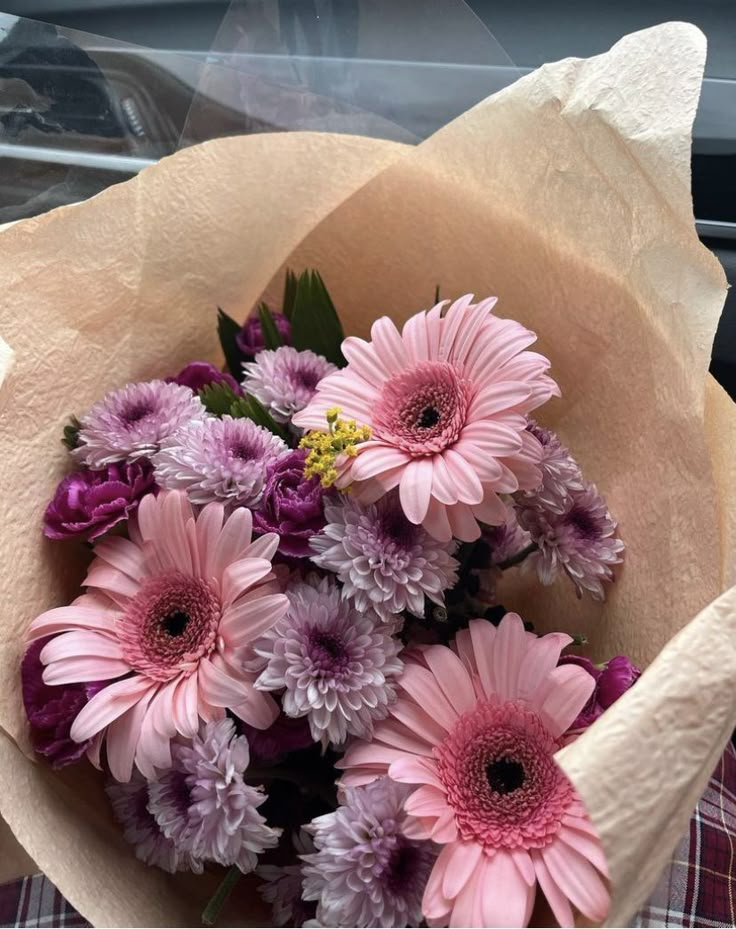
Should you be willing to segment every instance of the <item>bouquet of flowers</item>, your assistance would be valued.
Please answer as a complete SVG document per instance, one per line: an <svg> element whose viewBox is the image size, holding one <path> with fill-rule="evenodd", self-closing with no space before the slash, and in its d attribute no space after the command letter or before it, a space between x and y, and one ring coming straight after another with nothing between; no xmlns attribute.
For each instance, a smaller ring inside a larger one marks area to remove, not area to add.
<svg viewBox="0 0 736 929"><path fill-rule="evenodd" d="M313 133L224 140L188 150L88 202L3 231L2 461L6 501L2 669L23 688L0 693L2 739L0 810L26 848L79 908L97 921L144 925L188 924L201 909L212 923L230 889L246 908L261 894L276 924L341 926L496 925L627 921L655 884L734 725L728 685L736 670L735 605L733 553L733 409L706 375L709 344L724 295L723 273L695 239L687 185L688 140L705 52L697 30L672 24L625 40L602 58L549 66L479 106L418 147ZM31 748L63 773L29 763ZM105 893L88 893L90 873Z"/></svg>

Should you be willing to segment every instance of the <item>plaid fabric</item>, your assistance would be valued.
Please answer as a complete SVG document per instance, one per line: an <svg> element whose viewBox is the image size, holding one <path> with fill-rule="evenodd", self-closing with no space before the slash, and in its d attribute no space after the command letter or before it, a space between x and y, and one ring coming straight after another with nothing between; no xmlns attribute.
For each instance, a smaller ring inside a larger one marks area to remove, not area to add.
<svg viewBox="0 0 736 929"><path fill-rule="evenodd" d="M0 887L0 927L86 927L90 925L71 906L62 896L52 883L40 874L30 877L26 877Z"/></svg>
<svg viewBox="0 0 736 929"><path fill-rule="evenodd" d="M729 744L690 822L688 832L675 851L673 858L646 906L637 915L633 925L637 927L677 927L681 929L697 927L736 927L736 753L733 744ZM0 927L85 927L89 925L70 905L42 874L0 886Z"/></svg>
<svg viewBox="0 0 736 929"><path fill-rule="evenodd" d="M690 822L688 831L675 851L673 858L646 906L637 916L636 927L736 927L736 751L730 742Z"/></svg>

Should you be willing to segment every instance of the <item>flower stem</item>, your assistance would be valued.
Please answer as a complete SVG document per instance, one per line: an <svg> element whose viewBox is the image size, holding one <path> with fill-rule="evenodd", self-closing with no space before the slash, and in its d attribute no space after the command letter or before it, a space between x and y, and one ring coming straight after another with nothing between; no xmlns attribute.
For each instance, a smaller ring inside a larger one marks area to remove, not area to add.
<svg viewBox="0 0 736 929"><path fill-rule="evenodd" d="M499 563L497 567L503 570L516 566L522 563L529 555L538 550L538 547L536 543L530 543L529 545L504 561Z"/></svg>
<svg viewBox="0 0 736 929"><path fill-rule="evenodd" d="M207 926L214 926L219 918L222 910L234 887L243 874L237 866L232 866L228 871L214 894L203 911L201 919L203 924Z"/></svg>

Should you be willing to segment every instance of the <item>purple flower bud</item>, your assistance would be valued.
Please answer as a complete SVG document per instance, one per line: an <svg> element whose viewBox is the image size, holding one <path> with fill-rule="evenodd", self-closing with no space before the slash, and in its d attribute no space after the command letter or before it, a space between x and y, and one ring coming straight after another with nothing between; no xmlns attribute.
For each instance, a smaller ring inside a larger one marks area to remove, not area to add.
<svg viewBox="0 0 736 929"><path fill-rule="evenodd" d="M217 383L225 383L235 391L238 395L242 395L242 389L234 377L227 373L221 371L213 365L205 361L194 361L185 366L177 375L166 379L166 383L175 383L189 388L196 394L203 388L209 385Z"/></svg>
<svg viewBox="0 0 736 929"><path fill-rule="evenodd" d="M47 758L53 767L58 768L71 764L81 759L89 746L90 740L80 743L71 740L70 731L73 721L91 697L101 689L102 683L79 683L51 686L44 683L42 677L44 666L40 659L40 653L50 638L32 642L21 663L21 681L24 706L31 730L31 740L34 750Z"/></svg>
<svg viewBox="0 0 736 929"><path fill-rule="evenodd" d="M44 535L53 539L83 537L93 541L117 524L127 519L135 512L142 497L155 489L153 470L148 462L140 460L130 464L112 464L101 470L76 472L64 478L58 486L53 499L49 504L44 515Z"/></svg>
<svg viewBox="0 0 736 929"><path fill-rule="evenodd" d="M588 702L570 727L571 732L588 728L597 719L637 680L641 673L626 656L617 656L601 667L596 666L587 658L581 656L565 655L560 660L559 664L574 664L586 670L596 681L596 686Z"/></svg>
<svg viewBox="0 0 736 929"><path fill-rule="evenodd" d="M260 533L277 532L281 538L279 550L282 554L294 557L306 557L311 554L309 539L320 531L326 522L324 511L324 491L318 477L304 478L304 464L308 454L306 450L298 449L281 456L268 466L266 481L259 509L254 514L254 528Z"/></svg>
<svg viewBox="0 0 736 929"><path fill-rule="evenodd" d="M241 352L245 355L252 357L266 348L263 336L261 323L258 314L253 314L248 318L236 337L237 344ZM284 314L272 311L272 316L277 330L286 346L291 344L291 329L289 321Z"/></svg>

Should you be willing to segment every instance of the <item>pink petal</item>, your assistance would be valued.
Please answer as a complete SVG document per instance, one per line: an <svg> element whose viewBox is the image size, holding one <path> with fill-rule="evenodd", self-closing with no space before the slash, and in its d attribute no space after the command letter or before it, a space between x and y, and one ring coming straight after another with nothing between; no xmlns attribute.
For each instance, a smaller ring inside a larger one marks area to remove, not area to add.
<svg viewBox="0 0 736 929"><path fill-rule="evenodd" d="M538 465L525 459L518 457L503 457L502 462L512 473L516 479L518 485L518 489L529 490L535 489L540 485L542 476L541 471Z"/></svg>
<svg viewBox="0 0 736 929"><path fill-rule="evenodd" d="M478 669L475 657L470 630L466 628L458 631L455 638L453 646L457 653L472 682L478 677Z"/></svg>
<svg viewBox="0 0 736 929"><path fill-rule="evenodd" d="M247 507L241 507L234 510L226 520L219 535L211 563L211 571L215 577L221 576L228 566L246 557L245 553L251 543L252 537L252 513Z"/></svg>
<svg viewBox="0 0 736 929"><path fill-rule="evenodd" d="M157 537L160 560L172 569L191 576L193 572L192 556L185 527L187 522L194 519L192 508L186 493L182 491L170 491L159 494L161 520Z"/></svg>
<svg viewBox="0 0 736 929"><path fill-rule="evenodd" d="M468 626L470 633L473 654L478 670L480 680L485 696L490 697L496 695L496 687L492 659L497 630L490 622L481 619L471 620Z"/></svg>
<svg viewBox="0 0 736 929"><path fill-rule="evenodd" d="M216 503L210 503L202 509L196 521L196 528L197 546L200 557L200 575L206 578L212 578L214 574L213 565L214 555L224 519L224 508L222 504Z"/></svg>
<svg viewBox="0 0 736 929"><path fill-rule="evenodd" d="M461 438L453 447L454 451L472 468L482 483L494 483L502 478L502 469L498 461L471 441Z"/></svg>
<svg viewBox="0 0 736 929"><path fill-rule="evenodd" d="M272 565L269 560L262 558L246 558L228 565L225 569L222 578L222 603L225 608L233 603L240 595L266 577L271 571Z"/></svg>
<svg viewBox="0 0 736 929"><path fill-rule="evenodd" d="M408 796L404 803L404 808L409 814L421 818L437 818L443 815L448 809L447 799L443 791L429 785L423 785Z"/></svg>
<svg viewBox="0 0 736 929"><path fill-rule="evenodd" d="M484 485L484 497L482 503L472 508L473 515L476 519L489 525L501 525L506 519L508 512L504 503L490 485Z"/></svg>
<svg viewBox="0 0 736 929"><path fill-rule="evenodd" d="M459 657L449 648L439 645L433 645L425 649L422 656L436 680L444 695L456 713L460 715L472 709L476 703L476 698L470 677Z"/></svg>
<svg viewBox="0 0 736 929"><path fill-rule="evenodd" d="M186 738L191 738L198 732L199 720L197 708L198 696L198 683L196 674L192 674L187 677L182 677L177 684L172 703L172 721L178 732Z"/></svg>
<svg viewBox="0 0 736 929"><path fill-rule="evenodd" d="M461 893L479 865L483 850L481 845L477 843L464 841L459 841L448 847L452 850L450 862L445 871L442 888L443 895L448 899L453 900Z"/></svg>
<svg viewBox="0 0 736 929"><path fill-rule="evenodd" d="M441 919L449 913L453 902L444 896L443 887L446 873L451 864L453 853L453 847L448 845L440 851L426 885L422 902L422 913L428 919Z"/></svg>
<svg viewBox="0 0 736 929"><path fill-rule="evenodd" d="M480 927L484 925L483 920L482 903L484 891L483 881L484 871L482 861L480 861L464 887L455 899L450 918L449 925L461 929L468 927Z"/></svg>
<svg viewBox="0 0 736 929"><path fill-rule="evenodd" d="M557 666L562 649L572 642L571 637L563 633L551 633L540 637L529 644L526 655L519 670L518 687L518 697L531 702L539 687L543 685L548 674Z"/></svg>
<svg viewBox="0 0 736 929"><path fill-rule="evenodd" d="M536 875L533 863L529 852L522 848L514 848L509 851L516 867L526 884L531 887L536 883Z"/></svg>
<svg viewBox="0 0 736 929"><path fill-rule="evenodd" d="M132 541L121 537L103 538L95 544L94 550L96 556L124 574L136 581L140 581L147 573L147 567L145 555L142 549Z"/></svg>
<svg viewBox="0 0 736 929"><path fill-rule="evenodd" d="M140 735L142 722L151 699L156 692L152 687L138 702L109 725L106 732L107 760L112 776L118 781L127 783L131 778L137 745Z"/></svg>
<svg viewBox="0 0 736 929"><path fill-rule="evenodd" d="M497 297L490 297L481 301L473 307L469 307L465 312L462 327L456 336L452 349L452 359L453 363L460 366L464 365L471 350L475 344L479 334L497 301Z"/></svg>
<svg viewBox="0 0 736 929"><path fill-rule="evenodd" d="M252 541L250 545L243 551L242 558L263 558L269 561L272 561L280 543L279 535L274 532L269 532Z"/></svg>
<svg viewBox="0 0 736 929"><path fill-rule="evenodd" d="M445 811L439 817L430 832L432 840L438 844L444 845L456 841L458 837L458 833L456 824L454 811L446 807Z"/></svg>
<svg viewBox="0 0 736 929"><path fill-rule="evenodd" d="M140 733L136 751L136 765L147 779L156 779L156 769L166 770L171 767L171 739L175 731L173 720L173 686L168 685L159 690L149 705L140 725Z"/></svg>
<svg viewBox="0 0 736 929"><path fill-rule="evenodd" d="M386 472L406 465L410 459L408 454L399 449L379 443L374 444L369 442L359 446L359 453L351 465L350 474L352 479L356 481L363 481L378 477Z"/></svg>
<svg viewBox="0 0 736 929"><path fill-rule="evenodd" d="M154 689L157 685L141 675L137 675L111 684L96 694L82 709L72 724L70 736L73 740L79 742L86 741L115 720L138 701L149 689Z"/></svg>
<svg viewBox="0 0 736 929"><path fill-rule="evenodd" d="M407 817L404 822L401 828L402 834L407 838L417 841L428 841L430 838L430 832L433 819L424 820L414 817ZM372 781L367 781L366 784Z"/></svg>
<svg viewBox="0 0 736 929"><path fill-rule="evenodd" d="M387 772L389 765L396 762L411 759L411 755L407 756L406 752L383 744L375 740L371 743L361 742L355 742L348 749L343 757L336 762L336 767L343 769L359 766L363 767L370 765L383 774Z"/></svg>
<svg viewBox="0 0 736 929"><path fill-rule="evenodd" d="M540 851L536 850L531 853L538 883L550 907L555 918L562 929L574 929L575 919L569 900L551 876Z"/></svg>
<svg viewBox="0 0 736 929"><path fill-rule="evenodd" d="M380 390L391 375L390 369L384 364L382 359L373 347L362 339L355 337L347 337L342 344L342 352L352 369L361 377L376 388Z"/></svg>
<svg viewBox="0 0 736 929"><path fill-rule="evenodd" d="M494 325L494 338L490 340L478 340L467 362L469 376L473 380L485 380L493 371L498 371L500 378L509 379L507 374L498 370L510 360L536 341L536 335L513 320L497 320L498 325Z"/></svg>
<svg viewBox="0 0 736 929"><path fill-rule="evenodd" d="M427 319L424 313L417 313L410 317L404 325L402 331L402 339L407 349L412 362L419 362L431 360ZM383 382L378 382L377 386L381 387Z"/></svg>
<svg viewBox="0 0 736 929"><path fill-rule="evenodd" d="M442 455L435 455L433 458L433 472L431 494L433 498L443 504L454 504L458 502L458 489L456 483L453 479Z"/></svg>
<svg viewBox="0 0 736 929"><path fill-rule="evenodd" d="M483 498L483 490L479 479L473 470L464 459L450 448L446 448L442 455L443 460L451 478L457 490L457 497L460 502L470 504L479 504Z"/></svg>
<svg viewBox="0 0 736 929"><path fill-rule="evenodd" d="M140 584L127 575L99 559L95 559L90 567L84 582L85 586L99 588L110 595L117 594L116 599L121 598L125 599L135 597L140 588Z"/></svg>
<svg viewBox="0 0 736 929"><path fill-rule="evenodd" d="M123 653L118 641L107 635L92 631L82 630L69 632L55 637L45 645L40 654L40 659L43 664L48 664L70 658L81 657L94 657L118 659L123 659Z"/></svg>
<svg viewBox="0 0 736 929"><path fill-rule="evenodd" d="M604 852L600 841L596 836L586 835L563 825L559 833L559 840L569 847L573 849L593 864L604 876L608 876L608 868Z"/></svg>
<svg viewBox="0 0 736 929"><path fill-rule="evenodd" d="M493 678L497 692L502 699L509 700L516 700L518 693L518 683L520 668L527 654L527 637L521 617L514 613L506 613L497 629L492 657Z"/></svg>
<svg viewBox="0 0 736 929"><path fill-rule="evenodd" d="M481 906L484 918L482 926L503 927L524 927L528 925L534 903L535 887L528 885L514 862L512 855L506 849L499 849L493 857L483 859L483 891Z"/></svg>
<svg viewBox="0 0 736 929"><path fill-rule="evenodd" d="M99 770L101 770L101 760L100 760L102 745L105 733L103 732L98 732L91 740L86 752L87 757L92 765Z"/></svg>
<svg viewBox="0 0 736 929"><path fill-rule="evenodd" d="M427 784L442 789L442 784L437 774L436 765L432 759L404 755L391 763L388 770L389 776L394 780L402 783L417 784ZM373 757L370 753L367 757Z"/></svg>
<svg viewBox="0 0 736 929"><path fill-rule="evenodd" d="M428 757L432 757L432 746L406 728L403 724L389 718L377 724L374 728L374 739L382 742L391 747L398 749L403 753L409 753Z"/></svg>
<svg viewBox="0 0 736 929"><path fill-rule="evenodd" d="M447 507L443 504L433 497L430 501L427 514L422 524L424 529L435 539L446 542L452 540L452 532L447 513Z"/></svg>
<svg viewBox="0 0 736 929"><path fill-rule="evenodd" d="M467 505L463 503L459 503L447 509L447 513L453 536L462 541L469 542L474 541L480 537L481 532L480 527L473 514L473 510Z"/></svg>
<svg viewBox="0 0 736 929"><path fill-rule="evenodd" d="M381 360L384 366L392 376L403 373L408 363L407 352L399 333L394 324L388 317L381 317L372 324L371 331L371 337L374 351Z"/></svg>
<svg viewBox="0 0 736 929"><path fill-rule="evenodd" d="M571 902L585 916L597 923L602 922L607 916L610 904L610 896L605 884L598 872L588 860L577 852L559 842L552 842L540 851L552 879Z"/></svg>
<svg viewBox="0 0 736 929"><path fill-rule="evenodd" d="M502 411L511 409L529 398L532 392L531 387L526 383L518 381L503 381L492 383L480 390L474 397L468 410L468 418L472 420L488 419Z"/></svg>
<svg viewBox="0 0 736 929"><path fill-rule="evenodd" d="M586 704L592 693L596 682L584 669L574 665L563 665L550 672L546 679L546 683L533 695L533 700L542 720L555 739L567 730Z"/></svg>
<svg viewBox="0 0 736 929"><path fill-rule="evenodd" d="M439 361L453 360L453 350L457 336L467 317L467 310L473 299L473 294L467 294L452 303L444 316L440 346L438 356Z"/></svg>
<svg viewBox="0 0 736 929"><path fill-rule="evenodd" d="M120 677L130 672L130 667L127 662L119 659L104 658L95 656L81 656L66 658L47 665L42 676L44 683L54 686L63 684L76 683L99 680L108 680Z"/></svg>
<svg viewBox="0 0 736 929"><path fill-rule="evenodd" d="M398 680L400 687L412 697L420 707L424 707L442 728L446 731L452 729L459 715L443 694L434 675L428 670L416 664L407 664Z"/></svg>
<svg viewBox="0 0 736 929"><path fill-rule="evenodd" d="M433 468L431 457L417 458L405 466L399 484L401 506L408 520L416 525L420 525L424 520L427 514L431 495Z"/></svg>
<svg viewBox="0 0 736 929"><path fill-rule="evenodd" d="M270 694L258 691L250 684L245 684L246 699L230 708L231 712L250 725L257 729L262 730L268 729L274 722L279 714L279 707Z"/></svg>
<svg viewBox="0 0 736 929"><path fill-rule="evenodd" d="M399 700L391 707L391 716L430 745L435 745L444 740L447 731L435 721L431 715L419 706L407 700Z"/></svg>
<svg viewBox="0 0 736 929"><path fill-rule="evenodd" d="M522 448L522 439L519 433L506 426L494 421L479 420L470 422L464 427L459 440L470 442L477 446L483 453L497 457L511 456Z"/></svg>
<svg viewBox="0 0 736 929"><path fill-rule="evenodd" d="M243 682L236 680L218 667L210 659L204 659L199 662L198 673L199 690L206 701L210 704L217 707L232 708L245 700L246 696Z"/></svg>
<svg viewBox="0 0 736 929"><path fill-rule="evenodd" d="M263 596L253 596L249 594L237 601L225 610L219 629L228 647L237 648L247 645L269 629L284 616L289 606L288 598L283 594L274 594Z"/></svg>

